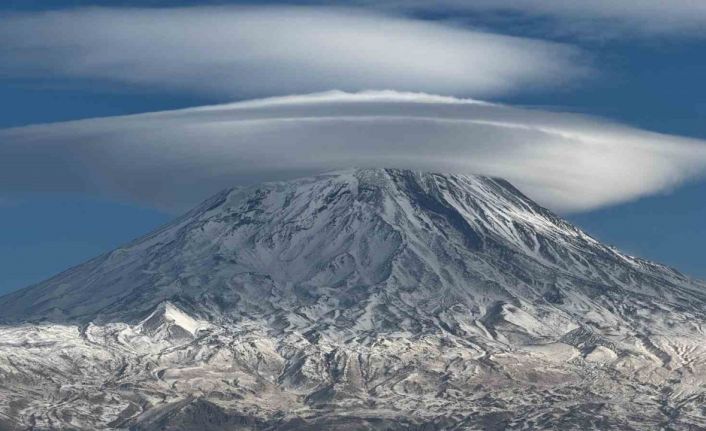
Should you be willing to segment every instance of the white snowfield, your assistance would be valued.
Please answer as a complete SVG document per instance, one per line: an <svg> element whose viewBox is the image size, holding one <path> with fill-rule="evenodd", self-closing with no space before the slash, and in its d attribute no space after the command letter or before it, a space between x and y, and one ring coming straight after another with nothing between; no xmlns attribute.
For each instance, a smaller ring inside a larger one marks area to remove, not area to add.
<svg viewBox="0 0 706 431"><path fill-rule="evenodd" d="M628 256L599 242L534 203L502 179L375 169L354 169L303 179L225 191L159 231L43 282L0 299L0 430L43 429L293 430L336 429L425 430L526 429L599 430L706 429L706 286L663 266Z"/></svg>

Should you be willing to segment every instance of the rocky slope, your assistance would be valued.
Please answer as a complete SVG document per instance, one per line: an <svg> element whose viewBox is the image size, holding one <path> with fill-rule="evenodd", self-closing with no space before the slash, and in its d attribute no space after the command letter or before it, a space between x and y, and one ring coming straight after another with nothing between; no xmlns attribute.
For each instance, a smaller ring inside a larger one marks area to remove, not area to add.
<svg viewBox="0 0 706 431"><path fill-rule="evenodd" d="M531 201L505 181L483 177L358 169L291 181L225 191L159 231L30 288L0 297L0 429L93 429L110 428L161 429L706 429L706 286L661 265L630 257L602 244Z"/></svg>

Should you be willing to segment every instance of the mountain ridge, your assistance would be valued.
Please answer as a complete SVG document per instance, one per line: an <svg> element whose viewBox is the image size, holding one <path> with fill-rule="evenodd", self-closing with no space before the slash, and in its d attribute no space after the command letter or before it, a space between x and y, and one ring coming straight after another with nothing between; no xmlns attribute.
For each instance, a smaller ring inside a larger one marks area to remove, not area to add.
<svg viewBox="0 0 706 431"><path fill-rule="evenodd" d="M68 270L46 281L0 298L0 310L7 316L8 312L2 308L9 298L25 296L30 289L36 291L52 284L56 284L55 279L69 276L83 267L107 259L144 241L148 241L166 230L172 229L195 214L205 213L222 204L224 199L240 192L250 190L257 190L263 187L280 187L291 182L280 182L262 183L256 186L228 189L205 201L195 209L174 221L145 236L120 247L116 250L105 254ZM510 184L503 180L489 177L456 175L450 178L475 178L498 185L520 199L516 200L533 212L542 216L550 222L572 234L580 236L588 242L599 243L594 238L565 222L547 210L537 205ZM468 225L461 214L455 209L445 205L444 200L428 200L425 193L415 189L419 185L408 179L404 182L413 192L418 193L420 206L427 205L428 212L440 214L448 219L450 227L464 232L467 241L466 246L472 249L474 239L477 235L473 229L467 229ZM653 266L673 273L674 277L688 279L676 270L652 262L623 254L611 247L605 249L627 260L642 265ZM412 174L413 171L396 170L355 169L324 174L315 178L322 178L333 177L354 172L363 173L378 173L382 172L407 173ZM417 172L416 175L437 176L441 178L445 178L443 174ZM479 242L479 237L474 240Z"/></svg>

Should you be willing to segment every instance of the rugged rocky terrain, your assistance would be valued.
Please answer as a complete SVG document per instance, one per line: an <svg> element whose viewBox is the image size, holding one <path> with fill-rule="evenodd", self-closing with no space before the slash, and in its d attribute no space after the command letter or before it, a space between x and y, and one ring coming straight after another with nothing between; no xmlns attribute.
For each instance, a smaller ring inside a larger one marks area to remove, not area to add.
<svg viewBox="0 0 706 431"><path fill-rule="evenodd" d="M43 282L0 299L0 429L89 429L250 430L377 429L381 430L532 429L706 430L706 286L666 267L626 255L604 245L532 202L507 182L485 177L358 169L296 180L225 191L159 231Z"/></svg>

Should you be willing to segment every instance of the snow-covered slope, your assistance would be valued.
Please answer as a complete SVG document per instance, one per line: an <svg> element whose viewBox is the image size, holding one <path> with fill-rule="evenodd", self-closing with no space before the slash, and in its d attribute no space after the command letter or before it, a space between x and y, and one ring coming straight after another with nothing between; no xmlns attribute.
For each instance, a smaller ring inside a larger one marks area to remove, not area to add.
<svg viewBox="0 0 706 431"><path fill-rule="evenodd" d="M247 429L390 429L428 425L429 429L528 428L598 428L705 427L706 367L706 286L663 266L631 257L604 245L535 204L504 180L482 177L357 168L304 179L225 191L159 231L32 287L0 299L0 427L129 427L140 429L204 429L208 417L210 429L232 429L236 424Z"/></svg>

